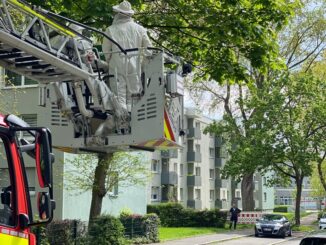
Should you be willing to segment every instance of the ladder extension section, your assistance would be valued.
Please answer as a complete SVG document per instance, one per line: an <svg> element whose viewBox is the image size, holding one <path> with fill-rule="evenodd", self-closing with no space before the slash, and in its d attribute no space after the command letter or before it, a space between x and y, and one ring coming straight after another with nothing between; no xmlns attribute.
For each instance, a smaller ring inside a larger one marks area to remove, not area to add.
<svg viewBox="0 0 326 245"><path fill-rule="evenodd" d="M95 64L90 64L86 58L89 51L95 52L96 56L100 58L100 53L94 48L91 40L73 29L70 22L78 26L77 22L69 21L65 18L59 19L40 8L35 8L19 0L0 0L0 66L36 81L41 84L53 86L57 98L56 102L62 113L73 123L75 130L74 134L76 138L80 137L84 139L80 144L70 145L70 147L96 150L99 144L107 148L123 145L156 148L155 141L165 139L164 127L166 128L166 122L170 122L168 129L177 135L182 128L183 103L181 98L183 94L183 80L176 72L164 67L165 63L175 63L179 68L180 62L162 51L152 51L153 55L148 58L147 67L138 74L142 79L144 89L132 103L133 108L128 112L125 105L119 104L116 94L111 92L112 83L117 83L117 76L108 74L107 64L99 59ZM135 122L141 119L145 125L150 122L151 117L140 119L142 108L137 109L137 103L144 108L153 98L160 96L158 103L162 103L163 107L156 108L163 128L162 132L150 134L147 138L134 133L140 126ZM141 56L143 52L127 52L123 49L121 53L127 59L138 55L139 68L143 59ZM177 146L176 141L175 144L164 144L168 148ZM119 138L119 134L123 140L108 140L114 138ZM147 142L155 142L151 145ZM149 100L145 103L140 101Z"/></svg>

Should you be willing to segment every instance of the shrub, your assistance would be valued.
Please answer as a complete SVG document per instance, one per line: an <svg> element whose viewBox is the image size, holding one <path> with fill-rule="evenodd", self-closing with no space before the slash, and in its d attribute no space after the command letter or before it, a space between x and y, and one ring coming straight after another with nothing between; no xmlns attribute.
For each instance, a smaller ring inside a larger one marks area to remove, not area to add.
<svg viewBox="0 0 326 245"><path fill-rule="evenodd" d="M33 226L31 227L31 231L34 235L35 234L37 240L37 244L42 245L50 245L50 244L47 237L46 231L46 227L44 226Z"/></svg>
<svg viewBox="0 0 326 245"><path fill-rule="evenodd" d="M49 224L47 225L46 232L46 236L48 240L51 245L63 245L61 244L67 245L74 244L74 241L80 239L85 236L86 232L86 227L82 221L78 220L71 220L65 219L67 220L59 220L53 221Z"/></svg>
<svg viewBox="0 0 326 245"><path fill-rule="evenodd" d="M154 205L148 205L147 212L152 211L150 212L155 213L159 216L162 226L168 226L166 227L173 226L177 227L179 226L183 226L181 220L180 222L180 217L182 217L182 214L184 209L182 205L178 203L162 203L164 204Z"/></svg>
<svg viewBox="0 0 326 245"><path fill-rule="evenodd" d="M159 242L159 232L158 228L160 224L160 220L158 216L156 214L152 213L153 214L148 214L143 217L143 221L145 237L151 242Z"/></svg>
<svg viewBox="0 0 326 245"><path fill-rule="evenodd" d="M224 227L227 217L227 212L223 212L218 209L204 210L200 211L188 208L184 208L181 204L177 203L167 203L169 204L149 205L148 210L154 211L159 217L161 221L162 226L171 227Z"/></svg>
<svg viewBox="0 0 326 245"><path fill-rule="evenodd" d="M134 243L138 244L139 243L144 243L159 242L159 236L158 227L160 223L160 221L157 215L155 214L148 214L144 216L143 216L136 214L129 215L127 214L121 214L120 216L120 220L123 225L125 228L125 236L129 237L133 242Z"/></svg>
<svg viewBox="0 0 326 245"><path fill-rule="evenodd" d="M276 206L273 210L273 212L280 212L284 213L288 212L288 207L290 206L282 205L280 206Z"/></svg>
<svg viewBox="0 0 326 245"><path fill-rule="evenodd" d="M119 219L114 217L110 215L104 215L98 217L91 222L89 229L88 236L88 240L89 244L96 244L121 245L126 243L126 242L124 238L124 228L122 224Z"/></svg>

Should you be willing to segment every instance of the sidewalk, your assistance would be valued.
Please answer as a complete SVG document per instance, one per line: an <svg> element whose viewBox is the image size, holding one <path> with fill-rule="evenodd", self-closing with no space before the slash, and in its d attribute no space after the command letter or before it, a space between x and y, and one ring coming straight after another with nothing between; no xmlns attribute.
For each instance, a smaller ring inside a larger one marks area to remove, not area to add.
<svg viewBox="0 0 326 245"><path fill-rule="evenodd" d="M201 245L208 244L219 241L220 242L233 239L237 239L243 237L253 235L253 229L245 229L241 230L231 231L228 232L212 234L199 236L191 237L177 240L173 240L160 243L158 244L167 245ZM149 244L152 245L158 245L157 244L153 243L155 244Z"/></svg>

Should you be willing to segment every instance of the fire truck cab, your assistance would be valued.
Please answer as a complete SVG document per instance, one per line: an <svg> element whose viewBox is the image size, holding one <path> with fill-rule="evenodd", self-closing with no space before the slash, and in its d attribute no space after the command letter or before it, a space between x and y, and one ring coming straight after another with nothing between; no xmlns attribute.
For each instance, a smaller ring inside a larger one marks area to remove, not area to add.
<svg viewBox="0 0 326 245"><path fill-rule="evenodd" d="M53 199L52 178L52 165L54 158L51 149L51 133L47 128L39 127L31 127L25 122L16 116L12 115L5 116L0 114L0 193L1 198L0 209L0 244L31 245L35 245L36 241L35 236L29 231L32 226L49 223L52 220L55 203ZM30 172L35 178L27 179L27 172Z"/></svg>

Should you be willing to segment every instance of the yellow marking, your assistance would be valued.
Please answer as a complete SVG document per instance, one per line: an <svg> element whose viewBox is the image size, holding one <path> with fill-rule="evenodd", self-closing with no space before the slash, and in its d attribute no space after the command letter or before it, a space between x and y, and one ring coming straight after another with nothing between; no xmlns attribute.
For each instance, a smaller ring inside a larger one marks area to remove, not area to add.
<svg viewBox="0 0 326 245"><path fill-rule="evenodd" d="M164 121L164 132L166 136L167 139L171 140L172 139L168 128L167 125L166 118Z"/></svg>
<svg viewBox="0 0 326 245"><path fill-rule="evenodd" d="M9 244L20 245L28 245L29 243L28 239L9 235L0 233L0 244L6 244L11 245Z"/></svg>
<svg viewBox="0 0 326 245"><path fill-rule="evenodd" d="M42 15L33 10L29 7L21 3L16 0L6 0L9 2L14 5L35 16L47 23L51 26L57 30L58 30L64 34L68 35L72 37L76 37L76 34L70 31L59 25Z"/></svg>
<svg viewBox="0 0 326 245"><path fill-rule="evenodd" d="M53 146L53 148L54 148L61 151L69 153L74 153L74 149L69 147L61 147Z"/></svg>

